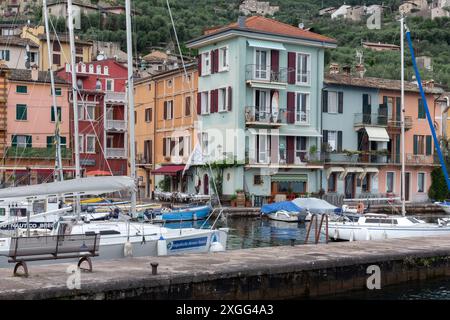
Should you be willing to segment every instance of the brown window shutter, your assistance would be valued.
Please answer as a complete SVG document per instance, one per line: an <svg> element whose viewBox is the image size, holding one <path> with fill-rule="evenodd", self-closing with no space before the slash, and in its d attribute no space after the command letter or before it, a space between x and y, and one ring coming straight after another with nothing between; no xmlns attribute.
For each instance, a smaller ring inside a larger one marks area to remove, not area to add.
<svg viewBox="0 0 450 320"><path fill-rule="evenodd" d="M201 113L201 93L199 93L201 92L197 93L197 114L200 115Z"/></svg>
<svg viewBox="0 0 450 320"><path fill-rule="evenodd" d="M296 53L294 52L289 52L288 55L288 83L291 84L295 84L296 82Z"/></svg>
<svg viewBox="0 0 450 320"><path fill-rule="evenodd" d="M295 123L295 93L293 92L288 92L287 95L287 123L291 124Z"/></svg>
<svg viewBox="0 0 450 320"><path fill-rule="evenodd" d="M163 108L164 109L163 112L163 119L166 120L167 118L167 101L164 101Z"/></svg>
<svg viewBox="0 0 450 320"><path fill-rule="evenodd" d="M294 163L295 155L295 137L293 136L288 136L286 137L287 145L287 162L288 164L292 164Z"/></svg>
<svg viewBox="0 0 450 320"><path fill-rule="evenodd" d="M201 76L202 74L202 56L200 53L197 57L198 71L198 75Z"/></svg>
<svg viewBox="0 0 450 320"><path fill-rule="evenodd" d="M210 93L210 113L214 113L215 112L214 101L214 90L211 90Z"/></svg>
<svg viewBox="0 0 450 320"><path fill-rule="evenodd" d="M215 112L218 112L218 94L219 90L217 89L216 89L214 94L215 108Z"/></svg>
<svg viewBox="0 0 450 320"><path fill-rule="evenodd" d="M167 155L166 142L166 138L163 138L163 156L166 156Z"/></svg>
<svg viewBox="0 0 450 320"><path fill-rule="evenodd" d="M279 69L279 51L277 50L271 50L271 69L272 73L276 76L278 81L279 81L278 77Z"/></svg>
<svg viewBox="0 0 450 320"><path fill-rule="evenodd" d="M230 85L228 88L228 111L232 111L232 88Z"/></svg>
<svg viewBox="0 0 450 320"><path fill-rule="evenodd" d="M174 101L172 99L171 104L171 110L170 108L171 115L171 119L175 118L173 116L174 105Z"/></svg>

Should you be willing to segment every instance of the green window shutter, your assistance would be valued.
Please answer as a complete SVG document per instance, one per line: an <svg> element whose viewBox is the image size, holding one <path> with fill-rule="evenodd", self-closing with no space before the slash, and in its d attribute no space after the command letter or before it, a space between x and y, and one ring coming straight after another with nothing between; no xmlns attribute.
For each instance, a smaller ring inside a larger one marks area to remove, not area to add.
<svg viewBox="0 0 450 320"><path fill-rule="evenodd" d="M47 148L52 148L53 146L53 138L55 137L51 136L47 136Z"/></svg>
<svg viewBox="0 0 450 320"><path fill-rule="evenodd" d="M414 155L417 155L418 153L418 137L419 136L415 135L413 137L413 151Z"/></svg>
<svg viewBox="0 0 450 320"><path fill-rule="evenodd" d="M16 88L16 93L27 93L27 86L19 85L17 85Z"/></svg>
<svg viewBox="0 0 450 320"><path fill-rule="evenodd" d="M10 50L6 50L5 53L5 59L6 61L10 61Z"/></svg>
<svg viewBox="0 0 450 320"><path fill-rule="evenodd" d="M25 105L20 104L16 105L16 120L27 120L27 106Z"/></svg>
<svg viewBox="0 0 450 320"><path fill-rule="evenodd" d="M66 148L66 137L60 137L60 140L61 148Z"/></svg>
<svg viewBox="0 0 450 320"><path fill-rule="evenodd" d="M12 139L11 137L12 141L12 147L17 147L17 137L16 135L12 135Z"/></svg>
<svg viewBox="0 0 450 320"><path fill-rule="evenodd" d="M32 146L32 136L26 136L26 143L28 148L31 148Z"/></svg>
<svg viewBox="0 0 450 320"><path fill-rule="evenodd" d="M426 155L431 155L432 153L432 137L431 135L427 135L426 138Z"/></svg>
<svg viewBox="0 0 450 320"><path fill-rule="evenodd" d="M425 111L424 104L422 99L419 99L418 110L419 108L418 113L418 117L419 119L423 119L427 116L425 116Z"/></svg>
<svg viewBox="0 0 450 320"><path fill-rule="evenodd" d="M61 111L62 113L61 108L62 107L57 107L58 120L60 123L62 118ZM55 120L54 108L52 106L51 108L51 121L54 122Z"/></svg>
<svg viewBox="0 0 450 320"><path fill-rule="evenodd" d="M55 88L55 95L57 96L61 96L62 94L62 89L60 88ZM51 88L51 94L53 93L52 90L53 91Z"/></svg>

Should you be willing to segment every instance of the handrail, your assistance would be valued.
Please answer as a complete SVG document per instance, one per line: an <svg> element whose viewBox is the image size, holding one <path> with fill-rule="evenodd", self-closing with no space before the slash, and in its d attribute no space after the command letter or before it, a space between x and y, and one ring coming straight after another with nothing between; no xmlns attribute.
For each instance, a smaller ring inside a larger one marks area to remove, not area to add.
<svg viewBox="0 0 450 320"><path fill-rule="evenodd" d="M307 233L306 235L304 244L308 244L309 237L313 223L315 222L315 244L318 244L320 239L320 235L322 227L324 221L325 219L325 224L326 232L325 230L326 236L325 242L327 245L329 241L328 226L329 219L328 214L324 214L320 215L321 217L320 223L318 226L318 214L312 214L312 216L310 222L308 226Z"/></svg>

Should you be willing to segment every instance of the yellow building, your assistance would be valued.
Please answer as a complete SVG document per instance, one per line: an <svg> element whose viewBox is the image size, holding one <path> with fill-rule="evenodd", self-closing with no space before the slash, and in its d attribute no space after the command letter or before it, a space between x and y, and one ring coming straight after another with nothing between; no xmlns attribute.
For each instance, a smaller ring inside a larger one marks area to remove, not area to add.
<svg viewBox="0 0 450 320"><path fill-rule="evenodd" d="M46 71L49 69L49 64L47 48L47 40L44 27L42 26L35 27L23 26L21 37L24 38L29 39L39 46L39 63L38 61L39 70ZM71 56L70 51L69 36L65 34L58 34L57 37L53 33L51 36L52 47L52 68L55 70L67 64L65 63L70 63ZM93 44L90 42L77 39L75 40L76 52L76 62L82 62L86 63L91 62Z"/></svg>
<svg viewBox="0 0 450 320"><path fill-rule="evenodd" d="M150 76L142 79L135 81L134 89L135 99L135 131L137 176L139 181L139 192L138 194L140 198L151 198L152 184L151 170L153 169L154 159L154 98L155 92L154 83Z"/></svg>

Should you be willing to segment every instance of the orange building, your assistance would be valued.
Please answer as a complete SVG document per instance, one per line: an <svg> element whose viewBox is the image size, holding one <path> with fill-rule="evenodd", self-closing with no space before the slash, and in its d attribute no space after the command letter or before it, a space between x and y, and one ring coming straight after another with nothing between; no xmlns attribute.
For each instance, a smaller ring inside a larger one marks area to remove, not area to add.
<svg viewBox="0 0 450 320"><path fill-rule="evenodd" d="M153 169L154 159L154 132L155 126L154 121L154 102L155 90L154 81L149 77L148 77L135 81L134 91L135 97L135 126L136 158L137 174L139 189L138 194L140 198L144 197L149 198L153 189L152 186L151 170Z"/></svg>
<svg viewBox="0 0 450 320"><path fill-rule="evenodd" d="M161 73L153 77L155 90L154 109L155 128L154 151L154 160L155 168L152 172L155 181L154 186L159 186L160 191L162 188L161 180L165 182L165 189L173 191L187 192L187 174L182 179L182 172L187 161L197 141L195 126L197 117L195 107L195 98L197 94L198 82L197 64L193 63L186 66L186 74L183 68L180 68Z"/></svg>

